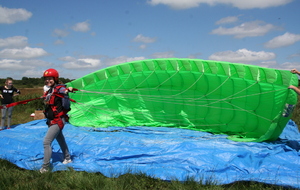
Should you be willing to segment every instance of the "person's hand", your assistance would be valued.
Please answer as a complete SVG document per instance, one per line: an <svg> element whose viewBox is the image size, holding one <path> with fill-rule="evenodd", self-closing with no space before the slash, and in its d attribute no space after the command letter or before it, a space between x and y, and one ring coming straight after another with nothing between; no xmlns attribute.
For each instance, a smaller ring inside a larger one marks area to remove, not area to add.
<svg viewBox="0 0 300 190"><path fill-rule="evenodd" d="M295 86L291 85L287 88L289 89L291 89L294 90L299 96L300 94L300 89Z"/></svg>
<svg viewBox="0 0 300 190"><path fill-rule="evenodd" d="M3 99L2 93L1 95L0 93L0 98Z"/></svg>
<svg viewBox="0 0 300 190"><path fill-rule="evenodd" d="M288 89L292 89L295 90L295 88L298 88L292 85L291 84L288 88Z"/></svg>
<svg viewBox="0 0 300 190"><path fill-rule="evenodd" d="M72 92L74 91L73 87L68 87L66 91L65 92L65 93Z"/></svg>
<svg viewBox="0 0 300 190"><path fill-rule="evenodd" d="M293 69L292 68L291 73L298 74L300 74L298 70L297 72L297 69Z"/></svg>

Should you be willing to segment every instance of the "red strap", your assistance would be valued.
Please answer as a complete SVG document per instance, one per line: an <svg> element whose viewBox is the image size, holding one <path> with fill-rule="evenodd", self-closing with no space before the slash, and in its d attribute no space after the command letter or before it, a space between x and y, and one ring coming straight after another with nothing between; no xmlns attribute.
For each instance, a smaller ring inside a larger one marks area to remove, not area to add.
<svg viewBox="0 0 300 190"><path fill-rule="evenodd" d="M64 98L64 95L56 93L57 94L52 94L54 95L61 98ZM69 98L69 100L75 103L77 102L73 99Z"/></svg>
<svg viewBox="0 0 300 190"><path fill-rule="evenodd" d="M79 91L79 89L73 88L73 90L69 92Z"/></svg>
<svg viewBox="0 0 300 190"><path fill-rule="evenodd" d="M40 97L38 98L30 99L17 102L15 102L8 104L5 106L0 106L0 109L2 109L6 107L7 108L22 104L25 104L31 101L38 100L36 99L41 99ZM59 94L56 94L54 95L62 98L64 98L64 96ZM75 103L77 102L73 99L69 98L70 100L71 101ZM74 88L73 87L73 91L78 91L78 89ZM45 94L44 95L45 97Z"/></svg>
<svg viewBox="0 0 300 190"><path fill-rule="evenodd" d="M15 102L5 105L7 106L0 106L0 109L3 109L5 107L7 108L22 104L25 104L31 101L33 101L41 98L39 96L38 98L30 99L17 102Z"/></svg>

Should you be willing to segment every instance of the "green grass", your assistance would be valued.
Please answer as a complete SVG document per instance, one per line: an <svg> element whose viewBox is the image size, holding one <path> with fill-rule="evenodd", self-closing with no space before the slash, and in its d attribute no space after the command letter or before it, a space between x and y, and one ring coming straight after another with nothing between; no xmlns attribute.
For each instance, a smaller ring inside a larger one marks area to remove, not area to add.
<svg viewBox="0 0 300 190"><path fill-rule="evenodd" d="M209 184L204 184L200 181L189 179L184 182L179 182L178 180L168 181L157 179L142 173L138 174L132 174L128 173L117 178L110 178L106 177L100 173L92 173L75 171L71 168L67 171L61 171L45 173L42 174L35 170L24 170L5 160L0 160L0 188L10 190L19 190L28 189L32 190L39 189L43 190L50 189L79 189L128 190L142 190L146 189L161 190L191 190L206 189L223 190L227 189L232 190L251 189L256 190L260 189L267 190L287 189L283 187L250 181L243 181L225 185L216 185L212 182ZM35 101L25 105L19 105L15 107L13 114L12 124L26 123L33 120L33 118L29 116L38 108L42 108L44 103L40 100ZM31 93L17 97L16 101L34 98L40 96L40 93L29 94ZM299 125L300 120L298 116L300 113L300 107L299 104L294 111L292 119Z"/></svg>
<svg viewBox="0 0 300 190"><path fill-rule="evenodd" d="M67 171L50 172L41 174L39 171L31 170L24 170L5 160L0 160L0 177L1 175L0 185L1 189L12 190L17 190L26 189L35 190L42 189L40 190L55 189L65 190L72 189L87 189L120 190L143 190L154 189L167 190L171 189L178 190L192 190L209 189L220 190L229 189L233 190L248 189L256 190L260 189L277 190L285 189L282 187L254 182L238 182L226 185L203 184L192 179L182 182L175 180L169 182L153 178L141 173L142 174L126 174L116 178L110 178L106 177L100 173L95 173L81 172L70 169Z"/></svg>

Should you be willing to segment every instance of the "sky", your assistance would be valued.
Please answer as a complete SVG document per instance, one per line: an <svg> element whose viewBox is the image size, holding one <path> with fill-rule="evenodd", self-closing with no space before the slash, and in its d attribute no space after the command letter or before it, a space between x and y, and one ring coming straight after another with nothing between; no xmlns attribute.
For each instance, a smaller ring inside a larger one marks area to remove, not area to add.
<svg viewBox="0 0 300 190"><path fill-rule="evenodd" d="M233 0L85 0L53 0L49 1L33 0L0 0L0 78L11 77L18 80L24 77L42 77L44 71L49 68L57 69L63 78L76 79L98 70L122 63L138 60L161 58L188 58L210 60L225 61L248 64L277 69L290 70L294 68L300 70L300 0L253 0L249 1Z"/></svg>

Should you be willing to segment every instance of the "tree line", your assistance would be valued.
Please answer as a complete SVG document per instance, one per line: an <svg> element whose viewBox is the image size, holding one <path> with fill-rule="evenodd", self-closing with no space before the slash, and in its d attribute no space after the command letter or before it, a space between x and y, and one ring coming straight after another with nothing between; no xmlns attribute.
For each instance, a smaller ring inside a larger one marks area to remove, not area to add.
<svg viewBox="0 0 300 190"><path fill-rule="evenodd" d="M8 78L13 79L14 86L16 86L18 88L26 88L43 87L44 85L44 77L36 78L24 77L23 76L21 80L10 78L12 77L8 77ZM72 81L71 79L65 78L59 78L60 82L64 84ZM5 82L7 78L0 78L0 86L5 85Z"/></svg>

